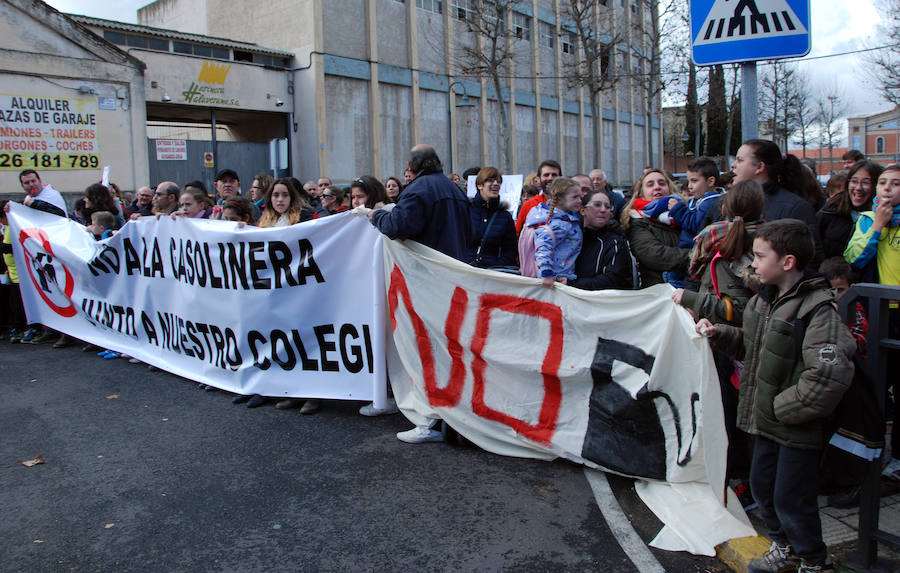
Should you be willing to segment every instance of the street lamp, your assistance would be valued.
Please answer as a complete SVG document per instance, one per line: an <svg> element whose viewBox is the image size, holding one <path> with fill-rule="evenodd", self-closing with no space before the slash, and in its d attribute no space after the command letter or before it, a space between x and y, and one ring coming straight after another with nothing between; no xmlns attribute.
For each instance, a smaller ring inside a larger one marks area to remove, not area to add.
<svg viewBox="0 0 900 573"><path fill-rule="evenodd" d="M452 113L454 101L453 97L456 93L453 87L459 85L462 89L462 98L460 102L456 104L456 107L473 107L474 105L469 98L464 83L460 81L453 81L448 86L448 133L449 155L449 171L453 173L453 128Z"/></svg>

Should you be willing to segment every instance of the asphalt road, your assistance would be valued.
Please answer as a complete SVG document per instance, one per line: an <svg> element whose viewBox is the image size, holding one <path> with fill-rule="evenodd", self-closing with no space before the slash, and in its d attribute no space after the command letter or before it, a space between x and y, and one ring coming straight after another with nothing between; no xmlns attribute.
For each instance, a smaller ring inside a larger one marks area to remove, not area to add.
<svg viewBox="0 0 900 573"><path fill-rule="evenodd" d="M638 570L616 541L596 503L581 466L562 461L546 462L497 456L472 447L439 444L407 445L393 435L410 427L401 414L373 419L356 414L361 403L328 401L317 415L306 416L268 406L252 410L232 403L230 393L201 391L195 383L122 360L103 360L78 348L0 344L0 571L572 571L630 572ZM661 525L636 498L629 480L610 478L614 492L643 540L649 541ZM725 571L715 560L652 550L667 571ZM47 463L28 468L20 463L41 454Z"/></svg>

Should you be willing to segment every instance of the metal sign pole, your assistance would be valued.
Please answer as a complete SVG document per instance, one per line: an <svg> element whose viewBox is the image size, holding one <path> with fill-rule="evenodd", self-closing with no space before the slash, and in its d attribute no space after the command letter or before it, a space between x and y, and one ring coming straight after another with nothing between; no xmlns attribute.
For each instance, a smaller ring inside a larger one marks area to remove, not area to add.
<svg viewBox="0 0 900 573"><path fill-rule="evenodd" d="M742 80L741 91L741 110L742 132L742 141L758 138L758 97L757 74L756 61L741 63Z"/></svg>

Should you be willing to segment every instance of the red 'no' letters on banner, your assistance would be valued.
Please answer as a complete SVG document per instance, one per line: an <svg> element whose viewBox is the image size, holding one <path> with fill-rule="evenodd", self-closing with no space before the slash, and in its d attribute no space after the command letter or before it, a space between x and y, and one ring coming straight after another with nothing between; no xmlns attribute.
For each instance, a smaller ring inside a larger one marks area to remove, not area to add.
<svg viewBox="0 0 900 573"><path fill-rule="evenodd" d="M556 428L562 396L558 370L561 363L563 340L562 310L556 305L530 299L500 294L485 294L480 297L476 328L471 342L473 379L472 410L477 416L507 425L523 436L542 444L548 444ZM483 351L490 334L490 322L493 311L518 313L546 320L550 323L550 338L541 368L544 387L544 395L537 423L532 424L488 406L484 401L486 361L483 357ZM432 343L424 323L415 310L403 272L395 265L392 271L388 297L392 331L396 330L396 312L401 295L412 325L422 366L426 394L430 404L436 407L456 407L460 401L466 374L459 337L461 326L465 317L468 298L466 291L459 287L455 288L446 320L444 332L451 361L451 369L447 386L441 387L437 383Z"/></svg>

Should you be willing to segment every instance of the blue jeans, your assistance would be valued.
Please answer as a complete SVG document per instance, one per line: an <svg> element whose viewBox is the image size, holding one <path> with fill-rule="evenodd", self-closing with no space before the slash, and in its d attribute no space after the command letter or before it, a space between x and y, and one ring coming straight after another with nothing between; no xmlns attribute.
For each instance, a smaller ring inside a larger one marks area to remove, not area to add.
<svg viewBox="0 0 900 573"><path fill-rule="evenodd" d="M818 475L819 462L822 452L818 450L804 450L783 446L758 435L755 440L750 477L751 491L768 530L769 538L781 545L790 544L795 554L812 563L820 563L826 559L826 547L823 541L817 501Z"/></svg>

